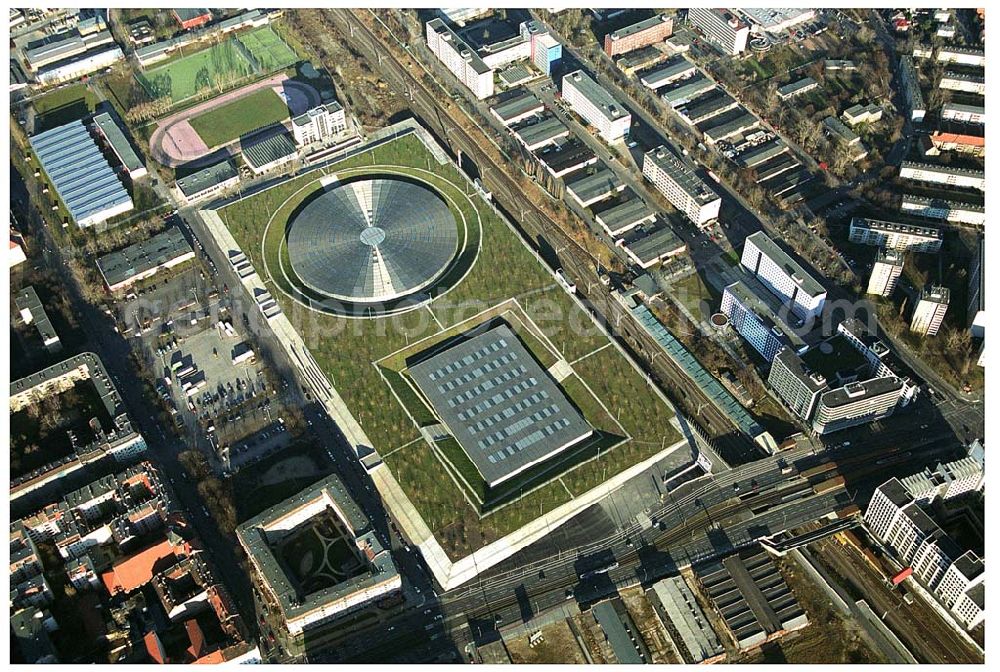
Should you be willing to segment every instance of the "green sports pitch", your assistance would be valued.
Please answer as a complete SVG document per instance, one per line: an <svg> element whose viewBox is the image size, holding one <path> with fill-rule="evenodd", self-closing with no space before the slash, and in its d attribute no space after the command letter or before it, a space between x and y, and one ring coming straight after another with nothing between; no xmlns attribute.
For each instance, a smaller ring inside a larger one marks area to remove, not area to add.
<svg viewBox="0 0 1000 672"><path fill-rule="evenodd" d="M215 147L229 142L247 133L269 125L281 122L289 117L289 108L283 99L271 88L263 88L251 94L214 108L190 119L191 125L208 147Z"/></svg>
<svg viewBox="0 0 1000 672"><path fill-rule="evenodd" d="M276 71L292 65L298 60L294 51L268 26L232 38L198 51L173 58L168 62L138 74L137 78L152 98L169 97L173 103L183 102L206 90L220 91L232 88L252 75Z"/></svg>

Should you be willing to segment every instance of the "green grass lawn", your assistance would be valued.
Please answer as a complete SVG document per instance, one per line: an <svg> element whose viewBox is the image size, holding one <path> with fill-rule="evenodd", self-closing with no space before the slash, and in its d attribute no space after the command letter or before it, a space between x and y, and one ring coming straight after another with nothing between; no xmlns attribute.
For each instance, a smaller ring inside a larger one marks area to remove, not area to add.
<svg viewBox="0 0 1000 672"><path fill-rule="evenodd" d="M78 83L52 92L33 100L32 104L37 116L35 123L35 133L40 132L81 119L94 111L98 101L96 96L86 84Z"/></svg>
<svg viewBox="0 0 1000 672"><path fill-rule="evenodd" d="M234 38L225 41L196 52L174 58L168 62L138 74L137 77L153 98L169 96L174 103L182 102L207 89L216 89L220 92L235 85L239 81L254 73L254 69L236 43Z"/></svg>
<svg viewBox="0 0 1000 672"><path fill-rule="evenodd" d="M673 413L615 348L609 346L579 362L575 369L618 418L625 430L615 432L639 438L613 448L597 460L589 461L481 519L451 479L395 397L373 362L390 369L387 356L439 331L438 321L447 328L515 296L528 315L570 362L608 344L607 338L593 327L588 317L555 282L516 235L488 207L465 198L463 180L452 164L439 166L412 133L324 169L344 179L366 172L373 162L425 180L455 202L451 207L458 221L482 227L481 249L471 272L447 294L431 303L436 322L414 312L400 316L359 321L306 310L287 295L287 279L267 276L278 272L284 226L291 212L318 187L322 173L312 172L225 207L218 213L251 260L337 390L444 549L456 559L515 530L549 510L597 485L603 479L675 442L679 437L669 423ZM400 327L423 323L426 333L405 333ZM588 416L601 416L589 402L582 411ZM265 226L273 214L275 220L262 244ZM396 378L389 383L399 392L404 382ZM541 342L528 344L534 352Z"/></svg>
<svg viewBox="0 0 1000 672"><path fill-rule="evenodd" d="M286 103L270 88L265 88L226 104L208 111L190 120L191 125L208 147L214 147L228 143L247 133L272 124L281 122L288 118L290 113Z"/></svg>
<svg viewBox="0 0 1000 672"><path fill-rule="evenodd" d="M677 291L676 295L684 306L694 315L700 317L702 313L700 305L702 301L707 301L713 311L718 307L721 295L714 291L707 283L703 281L699 273L695 272L673 283L674 287Z"/></svg>

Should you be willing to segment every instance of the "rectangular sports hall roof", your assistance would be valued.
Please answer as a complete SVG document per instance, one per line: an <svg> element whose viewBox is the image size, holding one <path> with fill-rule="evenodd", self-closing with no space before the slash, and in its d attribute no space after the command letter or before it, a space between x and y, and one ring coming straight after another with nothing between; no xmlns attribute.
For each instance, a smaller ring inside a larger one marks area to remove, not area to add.
<svg viewBox="0 0 1000 672"><path fill-rule="evenodd" d="M102 212L108 211L125 203L132 204L130 196L104 156L82 120L79 120L54 128L31 137L29 141L45 172L72 217L78 224Z"/></svg>
<svg viewBox="0 0 1000 672"><path fill-rule="evenodd" d="M411 366L408 373L490 486L501 482L591 435L593 431L555 382L531 354L508 326L501 324Z"/></svg>

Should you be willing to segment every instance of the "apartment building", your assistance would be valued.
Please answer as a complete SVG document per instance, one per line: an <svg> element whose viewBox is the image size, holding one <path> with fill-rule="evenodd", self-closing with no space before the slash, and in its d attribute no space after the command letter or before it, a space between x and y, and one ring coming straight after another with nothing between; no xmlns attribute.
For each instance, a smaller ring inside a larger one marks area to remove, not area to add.
<svg viewBox="0 0 1000 672"><path fill-rule="evenodd" d="M789 348L782 348L774 357L767 381L794 415L805 421L811 418L818 402L820 394L828 388L826 378L818 372L808 371L799 355Z"/></svg>
<svg viewBox="0 0 1000 672"><path fill-rule="evenodd" d="M901 211L931 219L981 226L985 226L985 207L981 204L951 201L910 194L902 196Z"/></svg>
<svg viewBox="0 0 1000 672"><path fill-rule="evenodd" d="M911 57L904 55L900 57L898 73L899 82L906 102L910 112L910 118L914 121L923 121L926 114L926 105L920 88L919 77Z"/></svg>
<svg viewBox="0 0 1000 672"><path fill-rule="evenodd" d="M985 124L985 110L984 106L968 105L949 102L942 105L940 118L943 120L972 124Z"/></svg>
<svg viewBox="0 0 1000 672"><path fill-rule="evenodd" d="M756 232L746 238L741 261L741 265L760 281L773 293L788 304L792 311L805 320L819 316L822 312L826 297L826 291L818 281L809 274L763 232Z"/></svg>
<svg viewBox="0 0 1000 672"><path fill-rule="evenodd" d="M896 288L903 269L903 254L895 249L879 250L873 266L867 288L867 294L882 296L890 296Z"/></svg>
<svg viewBox="0 0 1000 672"><path fill-rule="evenodd" d="M561 60L562 56L562 44L557 41L549 32L533 35L531 39L531 59L534 65L545 75L551 76L553 66Z"/></svg>
<svg viewBox="0 0 1000 672"><path fill-rule="evenodd" d="M494 94L494 82L493 71L474 50L467 45L442 19L436 18L426 23L426 39L429 48L448 69L480 100L490 97Z"/></svg>
<svg viewBox="0 0 1000 672"><path fill-rule="evenodd" d="M686 215L697 227L718 218L722 198L686 165L662 145L645 153L643 160L643 174L667 199L675 207Z"/></svg>
<svg viewBox="0 0 1000 672"><path fill-rule="evenodd" d="M607 91L581 70L564 75L562 82L562 97L580 117L597 129L604 140L609 144L620 140L627 136L631 125L631 115L625 107L614 99Z"/></svg>
<svg viewBox="0 0 1000 672"><path fill-rule="evenodd" d="M894 553L899 561L912 567L914 577L929 589L968 629L972 629L984 619L984 568L982 560L972 551L963 552L915 502L898 478L891 478L876 489L864 516L865 523L870 532Z"/></svg>
<svg viewBox="0 0 1000 672"><path fill-rule="evenodd" d="M670 37L673 32L673 19L665 14L661 14L622 28L607 34L604 40L604 50L608 56L612 57L622 54L663 41Z"/></svg>
<svg viewBox="0 0 1000 672"><path fill-rule="evenodd" d="M935 336L938 332L945 317L950 299L950 291L947 287L939 286L933 286L924 289L914 311L910 328L912 332L927 336Z"/></svg>
<svg viewBox="0 0 1000 672"><path fill-rule="evenodd" d="M977 170L950 167L941 165L903 161L900 173L900 177L920 182L976 189L985 192L985 176L983 171Z"/></svg>
<svg viewBox="0 0 1000 672"><path fill-rule="evenodd" d="M907 250L932 253L940 251L944 236L938 227L912 225L858 217L853 217L849 229L849 240L854 243L875 246L903 252Z"/></svg>
<svg viewBox="0 0 1000 672"><path fill-rule="evenodd" d="M949 133L937 131L928 137L936 155L943 151L952 151L981 157L985 155L985 137L980 135Z"/></svg>
<svg viewBox="0 0 1000 672"><path fill-rule="evenodd" d="M963 65L985 68L986 62L984 49L954 46L940 48L937 57L938 62L945 63L955 63Z"/></svg>
<svg viewBox="0 0 1000 672"><path fill-rule="evenodd" d="M980 95L985 95L985 77L981 74L976 74L968 72L964 72L946 71L942 76L939 82L939 88L946 90L960 91Z"/></svg>
<svg viewBox="0 0 1000 672"><path fill-rule="evenodd" d="M792 327L783 321L784 306L776 302L761 284L749 278L745 281L740 280L725 287L720 306L720 311L729 317L732 326L766 361L771 362L781 348L787 347L798 353L805 349L805 344Z"/></svg>
<svg viewBox="0 0 1000 672"><path fill-rule="evenodd" d="M688 10L688 20L691 25L702 32L706 40L717 46L725 53L729 55L737 55L746 50L750 31L749 25L726 9L694 7Z"/></svg>
<svg viewBox="0 0 1000 672"><path fill-rule="evenodd" d="M920 472L902 479L903 485L914 499L920 504L932 503L937 500L949 500L963 495L967 493L981 490L984 486L983 463L970 456L946 463L939 463L933 471L929 467Z"/></svg>

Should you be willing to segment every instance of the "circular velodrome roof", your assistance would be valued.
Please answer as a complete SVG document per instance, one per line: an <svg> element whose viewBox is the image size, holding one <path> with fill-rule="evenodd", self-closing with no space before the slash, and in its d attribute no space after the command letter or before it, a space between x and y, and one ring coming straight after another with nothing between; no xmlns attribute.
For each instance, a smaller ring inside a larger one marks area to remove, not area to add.
<svg viewBox="0 0 1000 672"><path fill-rule="evenodd" d="M310 202L292 221L287 236L289 258L296 275L311 289L327 296L344 301L366 303L389 301L417 292L434 282L446 269L456 253L459 239L456 221L447 204L430 188L401 179L377 178L359 180L336 185Z"/></svg>

